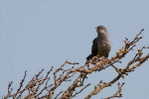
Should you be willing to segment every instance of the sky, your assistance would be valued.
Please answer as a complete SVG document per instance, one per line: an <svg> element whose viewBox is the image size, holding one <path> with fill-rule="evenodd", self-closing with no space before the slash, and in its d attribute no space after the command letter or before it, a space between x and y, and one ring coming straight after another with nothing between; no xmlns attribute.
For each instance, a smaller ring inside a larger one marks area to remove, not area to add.
<svg viewBox="0 0 149 99"><path fill-rule="evenodd" d="M112 44L112 50L110 56L115 54L116 50L120 48L125 37L132 38L140 29L144 28L146 30L143 34L144 39L140 45L148 45L149 29L149 20L148 22L149 15L148 11L149 7L149 0L0 0L0 68L0 96L2 96L6 90L9 81L19 81L23 75L24 71L28 69L28 75L32 75L38 71L43 68L47 68L51 66L57 66L61 64L66 60L68 60L83 63L86 57L90 52L91 42L96 37L95 27L98 25L104 25L108 28L111 42ZM130 74L128 78L125 80L127 83L124 89L124 97L120 99L149 99L148 89L149 90L148 82L149 84L149 78L147 78L149 68L147 62L143 67L139 68L134 72ZM108 72L105 74L99 76L107 77L112 72ZM99 75L95 75L91 80L95 80ZM96 99L100 96L96 96L92 99ZM111 91L108 93L112 93Z"/></svg>

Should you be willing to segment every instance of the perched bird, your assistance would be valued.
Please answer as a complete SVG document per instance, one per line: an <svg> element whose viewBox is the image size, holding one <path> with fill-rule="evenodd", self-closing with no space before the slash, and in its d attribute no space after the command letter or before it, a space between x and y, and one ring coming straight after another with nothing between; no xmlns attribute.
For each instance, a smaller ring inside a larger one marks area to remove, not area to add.
<svg viewBox="0 0 149 99"><path fill-rule="evenodd" d="M91 52L91 54L87 57L87 61L91 59L95 56L102 57L106 57L106 59L109 55L109 51L110 53L111 47L110 42L108 38L108 32L106 27L102 25L101 25L96 28L97 36L93 41Z"/></svg>

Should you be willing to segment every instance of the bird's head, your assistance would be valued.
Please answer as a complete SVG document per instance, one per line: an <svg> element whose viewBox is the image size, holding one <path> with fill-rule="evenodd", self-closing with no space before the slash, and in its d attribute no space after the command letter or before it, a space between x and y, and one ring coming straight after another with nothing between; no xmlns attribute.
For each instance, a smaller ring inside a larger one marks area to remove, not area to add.
<svg viewBox="0 0 149 99"><path fill-rule="evenodd" d="M103 35L107 35L108 33L107 28L105 26L101 25L99 26L97 26L96 31L98 35L98 36Z"/></svg>

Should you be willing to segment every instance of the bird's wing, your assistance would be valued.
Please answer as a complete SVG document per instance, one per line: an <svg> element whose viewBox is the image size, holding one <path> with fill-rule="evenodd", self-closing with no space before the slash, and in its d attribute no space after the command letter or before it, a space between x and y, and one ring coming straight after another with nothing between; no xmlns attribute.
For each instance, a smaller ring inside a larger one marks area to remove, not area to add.
<svg viewBox="0 0 149 99"><path fill-rule="evenodd" d="M87 57L87 61L88 60L97 55L97 38L93 40L92 48L91 49L91 54Z"/></svg>
<svg viewBox="0 0 149 99"><path fill-rule="evenodd" d="M96 37L93 41L91 52L91 53L93 56L97 55L97 48L98 50L97 45L97 39Z"/></svg>

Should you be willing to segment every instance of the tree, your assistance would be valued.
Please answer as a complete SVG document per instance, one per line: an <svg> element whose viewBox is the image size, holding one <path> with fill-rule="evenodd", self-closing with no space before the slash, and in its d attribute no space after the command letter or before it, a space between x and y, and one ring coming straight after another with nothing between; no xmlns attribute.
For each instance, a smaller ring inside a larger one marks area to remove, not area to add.
<svg viewBox="0 0 149 99"><path fill-rule="evenodd" d="M30 81L26 81L27 72L25 70L24 76L20 82L18 88L14 89L13 87L12 89L12 82L10 82L8 86L8 90L7 94L2 98L5 99L11 98L16 99L71 99L76 98L77 95L82 95L83 99L90 99L94 96L101 93L103 90L107 88L116 84L117 84L117 90L115 90L115 93L110 93L113 95L105 97L104 99L108 99L119 98L123 96L122 92L125 82L122 82L122 79L126 79L124 78L128 76L128 74L134 71L144 63L149 60L149 53L144 53L144 50L148 50L149 48L149 47L143 46L141 48L137 48L137 46L139 42L142 38L142 33L144 30L142 29L132 40L128 40L127 37L124 41L124 45L116 52L115 56L112 57L108 59L103 57L99 58L98 57L94 57L88 62L90 63L81 66L77 63L66 61L62 65L57 68L51 67L47 72L43 69L34 76ZM106 70L112 66L112 70L116 72L118 74L114 77L113 77L111 81L104 82L102 79L99 79L99 84L95 85L94 89L89 88L90 86L94 86L88 80L89 75L91 75L95 72L107 71ZM126 57L124 57L130 55L130 51L134 53L134 56L126 62L125 61L125 66L121 66L123 65L123 59L127 58ZM88 90L87 94L82 94L84 90ZM61 88L62 90L58 89Z"/></svg>

